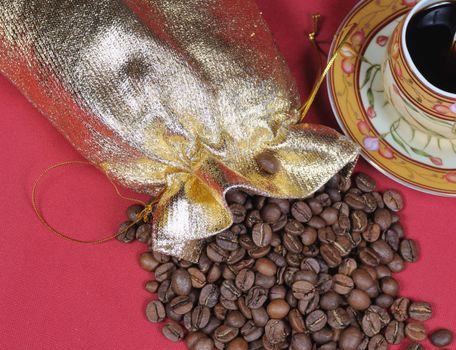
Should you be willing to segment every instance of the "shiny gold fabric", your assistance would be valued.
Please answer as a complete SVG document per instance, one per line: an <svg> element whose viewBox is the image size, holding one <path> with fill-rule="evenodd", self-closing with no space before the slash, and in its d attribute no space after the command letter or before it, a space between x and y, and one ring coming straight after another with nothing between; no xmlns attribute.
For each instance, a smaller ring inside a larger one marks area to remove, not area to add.
<svg viewBox="0 0 456 350"><path fill-rule="evenodd" d="M357 157L357 149L352 143L330 129L307 125L294 126L298 118L299 97L292 79L254 2L248 0L0 0L0 69L89 161L100 166L109 175L132 189L153 194L166 187L156 210L153 228L154 249L194 261L199 254L200 240L227 228L233 222L223 195L231 188L240 187L268 196L293 198L309 196L344 166L349 173ZM281 169L276 175L267 175L258 168L253 158L265 150L272 150L281 161Z"/></svg>

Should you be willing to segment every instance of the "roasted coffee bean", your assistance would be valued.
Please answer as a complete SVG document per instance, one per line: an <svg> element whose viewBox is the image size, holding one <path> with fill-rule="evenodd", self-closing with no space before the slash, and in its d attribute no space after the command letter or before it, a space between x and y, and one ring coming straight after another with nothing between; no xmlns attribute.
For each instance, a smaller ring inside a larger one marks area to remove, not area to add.
<svg viewBox="0 0 456 350"><path fill-rule="evenodd" d="M199 269L195 267L191 267L187 270L190 276L191 282L192 287L195 288L199 289L203 288L206 283L206 275L199 270Z"/></svg>
<svg viewBox="0 0 456 350"><path fill-rule="evenodd" d="M153 256L151 252L145 252L140 255L139 259L139 263L142 268L147 271L155 271L160 264Z"/></svg>
<svg viewBox="0 0 456 350"><path fill-rule="evenodd" d="M187 346L189 349L193 349L195 345L200 339L205 338L206 338L205 334L200 331L196 331L194 332L189 332L185 338L185 342Z"/></svg>
<svg viewBox="0 0 456 350"><path fill-rule="evenodd" d="M255 265L255 269L262 274L269 277L271 276L275 276L275 275L277 271L277 266L270 260L266 258L261 258L256 261Z"/></svg>
<svg viewBox="0 0 456 350"><path fill-rule="evenodd" d="M344 329L350 325L350 317L346 310L342 308L338 307L337 309L331 310L327 312L328 322L329 325L334 329Z"/></svg>
<svg viewBox="0 0 456 350"><path fill-rule="evenodd" d="M243 205L235 203L229 205L229 208L231 212L233 220L233 223L238 224L243 222L245 218L246 214L246 209Z"/></svg>
<svg viewBox="0 0 456 350"><path fill-rule="evenodd" d="M377 240L370 245L371 249L375 252L378 257L381 264L387 264L391 262L393 260L394 256L394 252L390 246L389 247L388 243L383 240Z"/></svg>
<svg viewBox="0 0 456 350"><path fill-rule="evenodd" d="M291 309L288 315L288 320L292 329L296 332L304 332L306 331L306 327L304 319L302 315L299 311L298 309Z"/></svg>
<svg viewBox="0 0 456 350"><path fill-rule="evenodd" d="M292 335L290 350L312 350L313 346L311 338L306 334L302 332L298 333L296 333Z"/></svg>
<svg viewBox="0 0 456 350"><path fill-rule="evenodd" d="M425 328L423 324L418 322L409 322L405 327L405 334L410 340L415 341L421 341L425 339L426 339L426 332Z"/></svg>
<svg viewBox="0 0 456 350"><path fill-rule="evenodd" d="M391 210L395 212L402 210L404 206L404 204L402 196L398 191L389 189L391 190L386 190L383 194L383 200L386 206Z"/></svg>
<svg viewBox="0 0 456 350"><path fill-rule="evenodd" d="M300 254L303 248L303 245L298 237L287 233L285 233L282 239L284 247L290 252L298 254L299 252Z"/></svg>
<svg viewBox="0 0 456 350"><path fill-rule="evenodd" d="M312 333L312 338L316 344L321 345L322 345L331 341L332 341L334 334L333 330L328 328L324 328L316 332Z"/></svg>
<svg viewBox="0 0 456 350"><path fill-rule="evenodd" d="M443 347L448 345L452 343L453 339L453 333L447 329L439 329L433 332L432 332L429 338L430 338L431 343L435 346L439 347Z"/></svg>
<svg viewBox="0 0 456 350"><path fill-rule="evenodd" d="M147 291L151 293L155 293L157 292L160 285L159 284L157 281L151 280L152 281L147 281L144 286L144 287Z"/></svg>
<svg viewBox="0 0 456 350"><path fill-rule="evenodd" d="M137 240L142 243L146 243L150 240L152 229L152 225L145 223L146 224L142 224L136 229L135 233L136 239Z"/></svg>
<svg viewBox="0 0 456 350"><path fill-rule="evenodd" d="M357 269L357 261L352 258L348 258L344 259L338 269L338 272L341 274L348 275L346 276L351 276L353 272Z"/></svg>
<svg viewBox="0 0 456 350"><path fill-rule="evenodd" d="M363 197L357 194L353 193L347 193L344 198L344 202L352 209L359 210L363 210L364 208L364 202ZM339 221L341 217L342 216L347 216L345 215L340 214L339 217Z"/></svg>
<svg viewBox="0 0 456 350"><path fill-rule="evenodd" d="M253 226L252 233L252 239L255 244L259 247L265 247L269 245L270 245L272 238L272 230L269 224L263 223L258 223Z"/></svg>
<svg viewBox="0 0 456 350"><path fill-rule="evenodd" d="M235 284L238 289L242 292L246 292L254 285L255 281L255 275L253 271L247 269L243 269L237 275L235 280Z"/></svg>
<svg viewBox="0 0 456 350"><path fill-rule="evenodd" d="M224 298L228 300L233 301L237 300L242 294L242 293L236 286L234 281L232 280L224 280L220 288L220 293Z"/></svg>
<svg viewBox="0 0 456 350"><path fill-rule="evenodd" d="M376 252L373 249L369 248L364 248L360 250L359 254L359 258L361 262L368 266L375 267L379 265L380 263L380 259Z"/></svg>
<svg viewBox="0 0 456 350"><path fill-rule="evenodd" d="M169 262L161 265L156 268L155 273L155 278L158 282L162 282L167 279L170 279L172 275L176 269L176 267L173 263Z"/></svg>
<svg viewBox="0 0 456 350"><path fill-rule="evenodd" d="M193 304L189 297L190 296L177 296L171 300L169 304L172 311L174 312L178 315L183 315L192 310L193 306Z"/></svg>
<svg viewBox="0 0 456 350"><path fill-rule="evenodd" d="M222 275L222 271L219 264L213 264L209 270L206 277L207 281L206 282L210 284L212 284L219 280L220 279ZM192 276L192 274L190 271L189 272ZM192 282L193 284L193 279Z"/></svg>
<svg viewBox="0 0 456 350"><path fill-rule="evenodd" d="M206 273L211 267L213 263L208 257L205 251L204 250L199 259L198 264L199 269L204 273Z"/></svg>
<svg viewBox="0 0 456 350"><path fill-rule="evenodd" d="M325 227L325 222L321 217L317 216L313 216L307 223L307 225L316 229L319 229Z"/></svg>
<svg viewBox="0 0 456 350"><path fill-rule="evenodd" d="M225 325L221 325L216 329L215 330L213 334L214 340L225 344L236 338L239 333L239 329Z"/></svg>
<svg viewBox="0 0 456 350"><path fill-rule="evenodd" d="M258 286L253 286L255 287L251 288L246 296L245 300L246 306L247 306L251 309L257 309L263 306L267 299L267 290L263 288Z"/></svg>
<svg viewBox="0 0 456 350"><path fill-rule="evenodd" d="M222 306L229 310L238 310L238 305L237 301L229 300L222 296L220 296L219 301Z"/></svg>
<svg viewBox="0 0 456 350"><path fill-rule="evenodd" d="M397 320L393 320L386 327L384 335L387 342L391 344L398 344L403 340L405 336L404 331L404 323L402 322L398 322Z"/></svg>
<svg viewBox="0 0 456 350"><path fill-rule="evenodd" d="M367 290L371 287L375 285L375 281L372 277L367 271L367 270L363 268L359 268L354 271L353 272L351 276L356 287L362 290Z"/></svg>
<svg viewBox="0 0 456 350"><path fill-rule="evenodd" d="M174 342L178 342L182 340L183 339L185 334L183 329L179 324L175 323L168 323L163 326L162 330L162 334L169 340Z"/></svg>
<svg viewBox="0 0 456 350"><path fill-rule="evenodd" d="M361 331L357 328L353 327L349 327L342 331L342 332L339 339L339 346L341 349L348 350L356 350L363 340L363 335Z"/></svg>
<svg viewBox="0 0 456 350"><path fill-rule="evenodd" d="M294 274L293 279L294 282L299 281L307 281L315 285L317 284L318 280L318 275L313 272L314 271L306 270L299 270Z"/></svg>
<svg viewBox="0 0 456 350"><path fill-rule="evenodd" d="M279 344L283 342L289 334L290 332L289 328L285 323L283 320L278 320L273 319L269 320L265 327L265 336L270 343L273 344Z"/></svg>
<svg viewBox="0 0 456 350"><path fill-rule="evenodd" d="M214 307L217 304L220 293L219 289L216 285L212 284L207 284L207 285L203 287L199 296L199 304L206 306L210 308Z"/></svg>
<svg viewBox="0 0 456 350"><path fill-rule="evenodd" d="M171 299L175 297L175 293L173 291L171 287L171 281L169 280L164 280L160 285L157 291L158 298L161 302L166 303L168 303Z"/></svg>
<svg viewBox="0 0 456 350"><path fill-rule="evenodd" d="M340 306L338 305L341 305L343 300L341 296L333 291L329 291L321 295L320 300L320 306L322 309L327 311L334 310Z"/></svg>
<svg viewBox="0 0 456 350"><path fill-rule="evenodd" d="M364 315L362 320L361 325L363 331L368 337L372 337L380 332L383 326L382 322L379 315L377 313L368 311Z"/></svg>
<svg viewBox="0 0 456 350"><path fill-rule="evenodd" d="M329 265L328 266L332 268L336 267L341 264L342 260L342 258L338 250L333 245L327 244L322 244L320 248L320 253L325 262Z"/></svg>
<svg viewBox="0 0 456 350"><path fill-rule="evenodd" d="M242 338L238 338L240 337L234 339L230 342L229 342L227 347L226 350L249 350L248 346L248 342Z"/></svg>
<svg viewBox="0 0 456 350"><path fill-rule="evenodd" d="M414 343L410 343L407 347L406 350L423 350L425 349L424 346L418 343L412 342Z"/></svg>
<svg viewBox="0 0 456 350"><path fill-rule="evenodd" d="M367 213L372 213L377 209L378 205L377 200L375 196L372 192L368 192L370 193L364 193L362 196L362 198L364 202L364 211Z"/></svg>
<svg viewBox="0 0 456 350"><path fill-rule="evenodd" d="M216 236L216 244L223 249L227 251L232 251L236 250L239 246L238 241L238 235L229 230L226 230Z"/></svg>
<svg viewBox="0 0 456 350"><path fill-rule="evenodd" d="M246 304L244 295L237 300L237 305L238 309L243 315L246 319L252 319L251 310ZM218 318L220 318L219 316Z"/></svg>
<svg viewBox="0 0 456 350"><path fill-rule="evenodd" d="M277 204L273 203L268 203L262 208L260 212L262 220L266 222L267 223L273 223L279 220L282 214L280 208Z"/></svg>
<svg viewBox="0 0 456 350"><path fill-rule="evenodd" d="M380 334L377 334L369 340L368 346L368 350L387 350L388 348L388 344L384 336Z"/></svg>
<svg viewBox="0 0 456 350"><path fill-rule="evenodd" d="M364 310L368 308L370 306L371 302L369 295L364 291L359 289L353 289L348 296L347 299L348 304L354 308L356 310Z"/></svg>
<svg viewBox="0 0 456 350"><path fill-rule="evenodd" d="M209 308L205 306L199 305L193 309L191 316L191 322L193 327L197 329L201 329L207 326L211 316L211 312Z"/></svg>
<svg viewBox="0 0 456 350"><path fill-rule="evenodd" d="M391 213L388 209L380 208L374 212L374 222L379 225L382 231L386 230L391 226L392 222L392 218Z"/></svg>
<svg viewBox="0 0 456 350"><path fill-rule="evenodd" d="M292 284L292 288L293 296L299 300L311 300L315 293L315 285L307 281L297 281Z"/></svg>
<svg viewBox="0 0 456 350"><path fill-rule="evenodd" d="M404 260L397 254L395 254L392 261L387 265L390 269L392 272L397 273L403 271L405 268Z"/></svg>
<svg viewBox="0 0 456 350"><path fill-rule="evenodd" d="M389 295L393 297L396 297L399 291L399 284L394 278L390 277L385 277L380 280L380 286L383 293Z"/></svg>
<svg viewBox="0 0 456 350"><path fill-rule="evenodd" d="M386 266L384 265L380 265L376 267L375 268L375 269L377 273L377 278L380 279L387 277L391 277L392 274L390 269Z"/></svg>
<svg viewBox="0 0 456 350"><path fill-rule="evenodd" d="M301 235L301 239L302 243L306 246L310 246L316 242L318 236L317 231L315 228L310 227L306 227Z"/></svg>
<svg viewBox="0 0 456 350"><path fill-rule="evenodd" d="M394 318L398 321L402 322L408 319L408 309L410 304L410 300L407 298L401 297L397 299L396 299L392 305L391 306L390 310Z"/></svg>
<svg viewBox="0 0 456 350"><path fill-rule="evenodd" d="M378 240L380 238L381 234L381 228L378 224L374 223L369 223L366 228L363 232L362 235L364 239L368 242L374 242Z"/></svg>
<svg viewBox="0 0 456 350"><path fill-rule="evenodd" d="M375 303L379 306L385 308L390 308L394 301L394 298L391 296L385 294L381 294L375 299Z"/></svg>
<svg viewBox="0 0 456 350"><path fill-rule="evenodd" d="M231 266L232 265L236 264L245 258L247 252L246 252L245 248L241 247L240 247L234 251L230 252L230 253L226 261L227 264Z"/></svg>
<svg viewBox="0 0 456 350"><path fill-rule="evenodd" d="M432 316L432 307L429 303L425 302L412 302L409 307L408 311L409 315L410 318L419 321L424 321L429 320Z"/></svg>
<svg viewBox="0 0 456 350"><path fill-rule="evenodd" d="M246 218L244 222L246 226L246 227L251 228L255 226L256 224L261 223L263 221L261 217L260 212L259 210L253 210L248 213L247 212Z"/></svg>
<svg viewBox="0 0 456 350"><path fill-rule="evenodd" d="M146 316L149 321L153 323L156 323L161 322L165 319L166 315L164 304L157 300L153 301L149 302L146 307Z"/></svg>
<svg viewBox="0 0 456 350"><path fill-rule="evenodd" d="M354 283L352 279L348 276L341 274L335 274L333 278L333 290L337 293L342 295L346 295L349 294L354 287Z"/></svg>
<svg viewBox="0 0 456 350"><path fill-rule="evenodd" d="M294 203L293 204L291 208L291 213L294 218L299 222L303 223L307 223L312 217L312 211L308 204L303 201L298 201Z"/></svg>
<svg viewBox="0 0 456 350"><path fill-rule="evenodd" d="M244 192L240 190L230 190L226 195L226 200L228 204L232 204L235 203L239 204L244 205L248 197L248 195Z"/></svg>
<svg viewBox="0 0 456 350"><path fill-rule="evenodd" d="M375 180L368 175L364 173L360 173L355 176L355 183L357 188L364 192L372 192L375 188L376 185Z"/></svg>
<svg viewBox="0 0 456 350"><path fill-rule="evenodd" d="M173 272L171 279L171 287L176 295L182 296L183 295L189 295L192 289L192 280L190 275L188 271L184 269L178 269Z"/></svg>
<svg viewBox="0 0 456 350"><path fill-rule="evenodd" d="M221 320L225 320L228 310L225 308L219 303L217 303L213 308L214 315L215 315L217 319ZM243 298L240 298L238 301L238 305L239 305L239 301Z"/></svg>
<svg viewBox="0 0 456 350"><path fill-rule="evenodd" d="M117 240L123 243L130 243L134 241L136 237L136 228L133 224L132 226L132 221L126 221L119 226L116 237Z"/></svg>
<svg viewBox="0 0 456 350"><path fill-rule="evenodd" d="M240 328L245 324L246 320L245 316L239 311L237 310L232 310L227 313L225 320L225 324L232 327L236 328Z"/></svg>
<svg viewBox="0 0 456 350"><path fill-rule="evenodd" d="M222 323L223 322L216 317L212 315L208 323L201 331L205 334L209 335L213 333L215 329L219 327ZM231 311L234 312L236 311Z"/></svg>
<svg viewBox="0 0 456 350"><path fill-rule="evenodd" d="M354 210L350 215L351 223L351 227L353 232L361 232L365 231L368 225L368 220L367 216L364 211L358 210Z"/></svg>
<svg viewBox="0 0 456 350"><path fill-rule="evenodd" d="M383 234L383 238L390 246L394 251L398 251L399 249L400 240L399 236L395 230L389 229Z"/></svg>
<svg viewBox="0 0 456 350"><path fill-rule="evenodd" d="M254 322L252 321L247 321L245 325L240 330L241 334L245 340L249 343L259 339L263 336L264 332L264 328L255 326Z"/></svg>
<svg viewBox="0 0 456 350"><path fill-rule="evenodd" d="M257 164L261 171L271 175L276 174L280 169L280 160L270 151L264 151L256 156L255 159Z"/></svg>
<svg viewBox="0 0 456 350"><path fill-rule="evenodd" d="M219 263L225 262L229 256L229 252L225 250L218 245L214 242L214 243L209 244L206 249L206 253L209 259L214 262Z"/></svg>
<svg viewBox="0 0 456 350"><path fill-rule="evenodd" d="M288 313L290 309L290 305L283 299L277 299L272 301L271 301L267 307L267 313L270 317L271 318L277 319L281 319L288 315ZM252 310L252 315L255 321L255 319L254 312ZM256 324L258 325L257 321Z"/></svg>
<svg viewBox="0 0 456 350"><path fill-rule="evenodd" d="M197 341L192 349L193 350L213 350L214 346L214 341L211 339L207 337L202 337Z"/></svg>
<svg viewBox="0 0 456 350"><path fill-rule="evenodd" d="M335 242L336 238L336 236L332 228L327 226L328 227L325 227L318 229L318 238L320 242L325 243L331 243Z"/></svg>
<svg viewBox="0 0 456 350"><path fill-rule="evenodd" d="M400 248L400 252L403 259L408 262L415 262L418 260L419 256L419 250L417 244L414 240L405 239L401 241Z"/></svg>
<svg viewBox="0 0 456 350"><path fill-rule="evenodd" d="M336 208L332 207L327 207L319 214L321 218L325 221L326 225L330 226L336 223L338 219L339 212Z"/></svg>
<svg viewBox="0 0 456 350"><path fill-rule="evenodd" d="M321 310L315 310L308 315L305 320L306 326L309 331L314 332L318 331L324 328L327 323L327 317L325 313Z"/></svg>
<svg viewBox="0 0 456 350"><path fill-rule="evenodd" d="M264 327L268 321L269 319L268 313L264 307L262 307L260 308L251 310L252 315L252 319L257 327ZM269 309L269 305L272 305L270 303L268 306Z"/></svg>

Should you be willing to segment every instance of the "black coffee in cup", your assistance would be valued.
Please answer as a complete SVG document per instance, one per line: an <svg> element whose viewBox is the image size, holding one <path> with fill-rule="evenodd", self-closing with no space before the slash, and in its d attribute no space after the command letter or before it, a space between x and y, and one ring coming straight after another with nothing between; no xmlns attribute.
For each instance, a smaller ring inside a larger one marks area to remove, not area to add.
<svg viewBox="0 0 456 350"><path fill-rule="evenodd" d="M454 44L456 32L456 2L451 1L436 4L422 10L413 17L410 22L406 32L406 43L412 59L417 68L424 77L433 85L445 91L452 93L456 93L456 44Z"/></svg>

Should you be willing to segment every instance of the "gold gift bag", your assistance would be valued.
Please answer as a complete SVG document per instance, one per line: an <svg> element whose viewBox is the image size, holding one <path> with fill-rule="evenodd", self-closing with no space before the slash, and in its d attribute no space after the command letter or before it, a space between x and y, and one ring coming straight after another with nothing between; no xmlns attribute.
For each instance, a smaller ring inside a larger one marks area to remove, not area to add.
<svg viewBox="0 0 456 350"><path fill-rule="evenodd" d="M232 224L232 218L223 195L236 186L268 197L302 198L310 195L344 167L350 173L359 151L351 142L331 129L317 125L296 124L299 118L299 96L292 78L253 0L1 0L0 5L0 69L73 145L83 156L106 172L110 177L135 190L153 195L165 189L154 213L153 236L153 249L189 260L197 260L201 240L222 231ZM273 152L282 165L277 173L270 175L260 170L254 158L264 151Z"/></svg>

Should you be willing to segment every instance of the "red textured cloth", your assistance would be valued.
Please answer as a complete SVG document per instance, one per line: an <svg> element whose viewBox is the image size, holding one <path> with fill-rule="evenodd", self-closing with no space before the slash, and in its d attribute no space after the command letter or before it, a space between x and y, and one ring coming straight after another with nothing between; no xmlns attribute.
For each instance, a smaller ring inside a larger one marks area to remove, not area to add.
<svg viewBox="0 0 456 350"><path fill-rule="evenodd" d="M0 172L1 193L0 210L0 350L105 349L142 350L186 349L183 344L175 345L162 338L159 325L149 324L144 315L145 304L153 297L143 289L143 284L151 276L139 268L136 257L146 248L141 244L123 245L115 241L99 246L81 246L55 237L43 227L35 217L30 202L32 183L42 170L52 164L82 158L7 80L0 76L0 160L2 168ZM401 283L401 293L414 299L432 301L435 312L434 318L425 324L429 330L439 327L456 328L456 297L453 289L456 285L455 230L456 199L439 198L411 190L391 181L361 160L358 169L370 173L380 184L380 190L392 187L400 189L406 198L406 207L402 214L407 235L418 240L423 254L419 263L410 265L406 271L397 276ZM128 203L117 198L109 183L102 175L90 167L61 169L46 179L41 187L40 202L50 221L56 226L81 238L97 238L112 232L125 216L123 212ZM257 0L299 84L303 96L307 95L313 80L317 64L304 33L311 27L310 14L317 12L323 16L320 40L326 41L326 51L339 23L356 1L350 0ZM337 127L325 93L323 89L307 120Z"/></svg>

